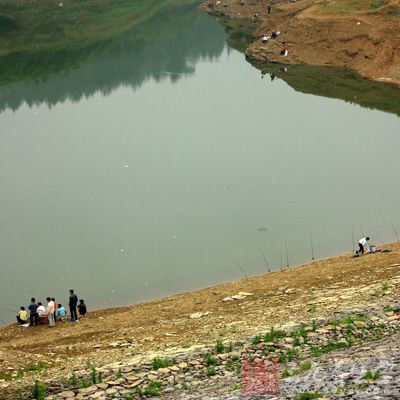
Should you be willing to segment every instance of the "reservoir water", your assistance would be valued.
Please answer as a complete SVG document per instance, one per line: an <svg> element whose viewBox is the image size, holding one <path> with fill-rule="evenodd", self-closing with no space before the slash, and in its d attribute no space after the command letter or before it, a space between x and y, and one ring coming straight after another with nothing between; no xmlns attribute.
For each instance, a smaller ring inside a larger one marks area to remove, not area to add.
<svg viewBox="0 0 400 400"><path fill-rule="evenodd" d="M352 251L353 241L368 233L374 244L396 240L393 225L400 232L399 198L400 144L400 90L356 78L347 72L317 68L265 66L259 70L247 62L242 51L246 36L199 12L194 3L180 7L174 4L123 32L87 47L83 57L69 48L48 53L32 53L15 65L11 79L1 78L0 95L0 323L12 322L19 305L28 305L31 295L42 301L49 295L66 304L70 287L92 308L124 305L241 278L238 262L250 276L266 272L263 252L273 270L311 261L311 235L317 259ZM24 75L23 66L35 66L36 73Z"/></svg>

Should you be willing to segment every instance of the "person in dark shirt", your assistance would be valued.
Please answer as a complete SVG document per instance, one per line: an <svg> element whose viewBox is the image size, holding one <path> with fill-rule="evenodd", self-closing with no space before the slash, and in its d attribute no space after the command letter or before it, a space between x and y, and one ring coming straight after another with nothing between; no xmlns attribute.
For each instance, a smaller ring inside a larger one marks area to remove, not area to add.
<svg viewBox="0 0 400 400"><path fill-rule="evenodd" d="M83 299L80 299L79 302L78 308L79 314L80 316L84 316L87 312L87 309Z"/></svg>
<svg viewBox="0 0 400 400"><path fill-rule="evenodd" d="M28 308L30 315L30 325L32 328L34 322L35 324L36 327L39 323L39 318L37 310L38 306L38 304L36 304L36 302L35 298L31 298L31 303Z"/></svg>
<svg viewBox="0 0 400 400"><path fill-rule="evenodd" d="M74 290L70 290L69 307L70 308L71 322L75 322L78 320L77 313L77 308L78 298L76 294L74 294Z"/></svg>

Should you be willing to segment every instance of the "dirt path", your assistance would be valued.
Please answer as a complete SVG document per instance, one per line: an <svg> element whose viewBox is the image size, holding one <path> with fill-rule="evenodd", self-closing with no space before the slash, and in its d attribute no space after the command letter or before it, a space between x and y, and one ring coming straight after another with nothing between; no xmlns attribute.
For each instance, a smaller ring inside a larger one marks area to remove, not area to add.
<svg viewBox="0 0 400 400"><path fill-rule="evenodd" d="M236 339L268 330L271 324L289 324L352 308L356 305L374 302L377 296L399 295L400 285L400 243L381 247L389 251L356 258L346 255L266 275L225 284L129 307L103 310L92 312L77 324L61 323L51 330L46 326L25 329L12 325L0 329L0 378L7 378L6 382L0 383L0 390L35 379L35 374L18 374L18 370L29 364L45 363L51 367L51 378L70 376L73 370L83 369L89 361L92 365L99 366L140 356L145 356L146 352L160 352L173 348L215 343L218 338ZM222 301L227 296L234 295L241 291L253 293L242 300ZM190 318L192 313L206 313L198 318Z"/></svg>
<svg viewBox="0 0 400 400"><path fill-rule="evenodd" d="M343 67L355 70L361 75L373 80L400 85L400 0L384 0L377 2L363 0L356 3L345 0L322 1L318 0L302 0L295 2L272 1L272 12L268 15L267 2L226 0L213 2L211 7L202 7L212 14L218 15L223 14L235 18L244 18L251 19L256 12L260 24L255 33L255 40L246 50L247 57L256 62L273 62L285 64L302 64ZM277 39L263 44L260 39L264 35L270 35L274 31L279 31L283 34ZM289 46L289 52L287 56L280 55L283 44Z"/></svg>

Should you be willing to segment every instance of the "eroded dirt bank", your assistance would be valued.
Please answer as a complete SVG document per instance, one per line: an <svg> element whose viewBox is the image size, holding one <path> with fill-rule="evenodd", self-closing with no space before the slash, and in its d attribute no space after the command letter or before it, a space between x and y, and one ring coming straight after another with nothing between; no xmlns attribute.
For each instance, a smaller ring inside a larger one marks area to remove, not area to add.
<svg viewBox="0 0 400 400"><path fill-rule="evenodd" d="M43 326L25 329L12 325L0 329L0 385L0 390L7 391L14 387L29 385L35 379L60 379L70 377L73 370L80 370L89 363L97 367L115 362L122 362L137 356L143 357L150 353L167 351L173 348L184 348L215 343L216 339L233 340L268 330L272 324L300 323L304 321L371 303L379 295L398 296L400 283L400 244L392 244L379 248L390 251L353 258L349 254L303 266L252 278L128 307L91 312L88 317L76 324L60 323L53 329ZM39 371L24 372L24 366L42 363L47 365L46 373ZM253 294L240 300L222 301L225 297L235 295L241 291Z"/></svg>
<svg viewBox="0 0 400 400"><path fill-rule="evenodd" d="M254 34L255 39L246 50L246 55L251 61L289 64L301 64L342 67L351 69L372 80L400 85L400 0L357 1L341 0L300 0L296 2L247 0L211 0L203 5L203 9L216 16L224 15L236 19L256 19L259 24ZM282 33L277 39L262 43L261 39L263 35L270 36L274 30ZM287 56L281 55L282 45L289 48ZM269 14L268 5L272 6Z"/></svg>

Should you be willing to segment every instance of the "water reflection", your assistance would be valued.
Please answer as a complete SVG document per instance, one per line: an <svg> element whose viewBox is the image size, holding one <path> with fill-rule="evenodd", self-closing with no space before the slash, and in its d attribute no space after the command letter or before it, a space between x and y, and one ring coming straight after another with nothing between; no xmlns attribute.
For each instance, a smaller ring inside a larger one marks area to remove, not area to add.
<svg viewBox="0 0 400 400"><path fill-rule="evenodd" d="M149 79L159 80L168 79L174 82L182 77L195 73L195 63L202 59L214 59L222 53L224 46L224 29L207 16L197 11L194 5L185 5L156 15L133 29L115 38L103 40L80 49L64 49L51 52L18 53L3 57L0 63L0 82L20 81L0 86L0 110L11 109L15 111L25 102L30 106L44 102L50 107L67 99L74 101L90 96L97 92L107 95L123 84L137 90ZM12 64L16 68L6 68Z"/></svg>

